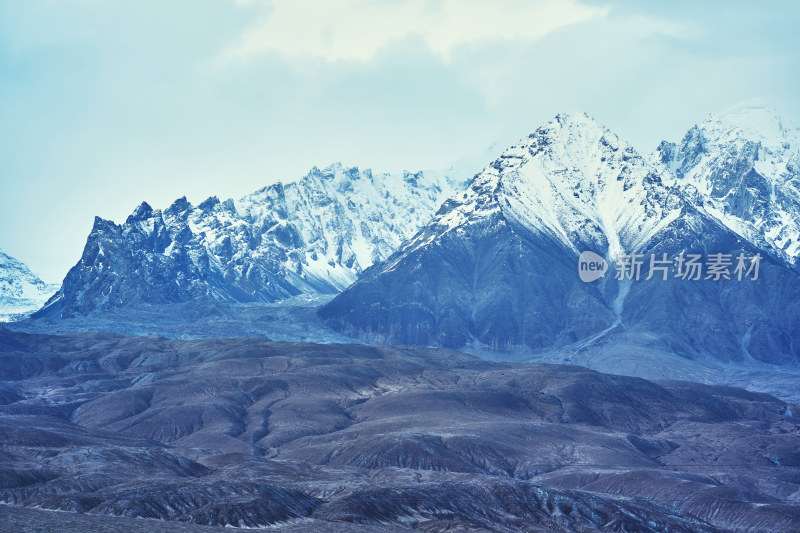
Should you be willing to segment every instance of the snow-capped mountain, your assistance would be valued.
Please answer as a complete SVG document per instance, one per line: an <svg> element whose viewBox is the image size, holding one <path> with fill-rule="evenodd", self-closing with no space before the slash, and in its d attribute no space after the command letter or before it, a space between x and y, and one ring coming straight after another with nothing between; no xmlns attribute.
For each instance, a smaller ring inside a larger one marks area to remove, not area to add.
<svg viewBox="0 0 800 533"><path fill-rule="evenodd" d="M745 253L755 255L759 248L709 214L673 181L665 166L651 163L613 133L583 113L563 113L505 152L473 179L466 192L451 197L427 226L386 261L366 271L362 278L318 312L336 330L377 341L459 347L473 343L494 348L548 350L594 342L612 335L637 335L669 352L691 358L708 357L732 361L747 357L776 362L795 361L800 351L792 342L800 323L800 277L769 257L764 263L760 283L722 283L676 279L641 281L617 280L610 274L595 283L582 283L577 274L578 254L589 249L616 263L626 254L665 254L672 259L682 253Z"/></svg>
<svg viewBox="0 0 800 533"><path fill-rule="evenodd" d="M783 121L777 111L767 103L757 98L738 104L720 113L709 116L704 122L691 128L680 143L662 142L656 153L656 158L667 166L673 175L676 184L699 195L697 200L710 215L748 240L797 268L800 257L800 132Z"/></svg>
<svg viewBox="0 0 800 533"><path fill-rule="evenodd" d="M37 276L23 263L0 250L0 322L14 321L25 317L43 305L58 289L58 285L47 284Z"/></svg>
<svg viewBox="0 0 800 533"><path fill-rule="evenodd" d="M639 250L655 234L678 216L682 203L678 195L663 185L662 180L669 177L648 163L618 137L584 113L563 113L506 151L473 180L466 192L452 198L431 224L435 230L419 236L405 248L418 247L456 228L471 225L498 212L535 233L550 237L572 251L601 248L612 260L625 251Z"/></svg>
<svg viewBox="0 0 800 533"><path fill-rule="evenodd" d="M120 225L97 217L80 261L66 276L61 290L48 302L38 315L86 314L94 310L140 303L165 303L207 298L233 302L274 301L302 294L337 293L353 282L364 269L388 256L428 221L442 200L454 192L454 186L445 176L421 173L380 174L336 164L321 170L316 167L297 182L270 185L236 201L219 201L215 196L194 207L183 197L161 212L143 203Z"/></svg>

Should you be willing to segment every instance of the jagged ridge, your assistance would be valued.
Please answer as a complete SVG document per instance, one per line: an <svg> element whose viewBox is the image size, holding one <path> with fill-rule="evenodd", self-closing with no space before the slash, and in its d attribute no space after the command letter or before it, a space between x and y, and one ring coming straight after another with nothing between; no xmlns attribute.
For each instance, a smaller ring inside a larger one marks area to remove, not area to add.
<svg viewBox="0 0 800 533"><path fill-rule="evenodd" d="M183 197L161 212L143 202L121 226L97 217L80 261L68 274L61 289L38 315L61 315L86 314L95 310L144 303L161 303L205 299L239 302L274 301L302 294L335 294L354 281L363 269L391 254L404 239L412 235L429 218L440 202L454 190L445 177L419 173L378 174L337 164L321 170L316 167L297 183L273 184L240 199L221 202L214 196L194 207Z"/></svg>
<svg viewBox="0 0 800 533"><path fill-rule="evenodd" d="M800 133L785 123L774 108L762 100L755 99L740 103L717 115L712 115L688 131L680 143L662 142L655 154L655 159L666 165L673 174L673 182L695 196L695 200L712 216L747 240L796 267L800 258Z"/></svg>
<svg viewBox="0 0 800 533"><path fill-rule="evenodd" d="M591 285L580 282L576 273L578 252L591 249L614 262L623 254L666 254L671 258L683 253L757 253L763 249L710 213L696 188L676 181L663 165L652 164L607 129L584 114L566 113L555 118L508 150L473 179L467 191L448 199L430 224L387 261L368 270L360 280L320 310L319 314L336 330L377 342L429 344L459 347L473 343L492 348L550 350L572 345L584 348L611 335L635 336L638 342L687 357L741 361L752 358L775 363L796 362L800 351L791 340L800 335L800 278L776 255L767 251L759 283L732 284L675 280L634 283L605 278Z"/></svg>

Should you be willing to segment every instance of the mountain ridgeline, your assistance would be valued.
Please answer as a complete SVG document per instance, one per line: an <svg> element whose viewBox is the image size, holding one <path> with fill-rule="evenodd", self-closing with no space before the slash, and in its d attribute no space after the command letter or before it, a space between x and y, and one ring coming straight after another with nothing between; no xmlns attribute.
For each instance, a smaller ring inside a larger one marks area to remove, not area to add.
<svg viewBox="0 0 800 533"><path fill-rule="evenodd" d="M270 185L237 201L212 198L194 207L183 197L161 212L144 203L121 225L97 218L79 263L71 269L58 293L36 314L40 317L70 317L147 304L187 302L279 302L298 295L338 295L317 311L330 329L369 342L534 351L581 350L611 342L702 360L757 361L779 364L797 362L800 350L800 248L800 136L766 104L748 100L691 128L680 142L663 142L653 154L644 156L585 113L562 113L510 148L465 184L434 173L379 174L335 165L322 170L316 168L296 183ZM716 254L729 254L732 272L738 256L761 258L757 279L682 279L675 271L646 281L649 256L673 259L695 254L707 261ZM612 269L596 282L583 283L577 274L578 257L585 250L605 256ZM642 279L617 279L616 274L631 254L641 254L644 264Z"/></svg>
<svg viewBox="0 0 800 533"><path fill-rule="evenodd" d="M453 185L443 176L421 173L379 174L335 164L322 170L315 168L298 182L268 186L237 201L219 201L215 196L194 207L183 197L161 212L143 203L120 225L97 217L79 262L68 272L61 289L36 315L70 317L138 304L159 304L203 300L234 302L272 302L303 294L335 294L351 284L366 267L389 256L405 238L412 236L429 218L444 198L454 193Z"/></svg>
<svg viewBox="0 0 800 533"><path fill-rule="evenodd" d="M430 223L385 261L367 270L356 283L318 311L335 330L375 342L545 351L615 339L695 359L711 358L726 361L753 359L771 363L797 362L800 350L800 277L796 268L799 170L797 133L767 120L775 116L757 104L745 103L692 129L680 145L663 144L653 157L643 157L613 133L583 113L562 113L508 150L472 179L466 191L447 199ZM618 267L629 254L673 258L694 253L706 258L718 253L761 257L758 280L718 279L682 279L676 276L619 280L610 274L593 283L582 283L577 275L578 255L586 249L601 254Z"/></svg>

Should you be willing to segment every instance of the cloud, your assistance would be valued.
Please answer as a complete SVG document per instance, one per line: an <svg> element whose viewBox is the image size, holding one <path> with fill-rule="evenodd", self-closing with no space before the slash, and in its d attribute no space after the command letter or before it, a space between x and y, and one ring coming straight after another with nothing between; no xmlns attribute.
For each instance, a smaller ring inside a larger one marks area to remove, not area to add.
<svg viewBox="0 0 800 533"><path fill-rule="evenodd" d="M608 9L586 6L574 0L280 0L235 0L239 6L271 8L263 21L247 30L238 44L231 51L229 57L245 57L272 52L290 58L308 56L330 61L370 61L380 49L393 42L412 36L420 36L432 51L446 61L456 47L487 41L508 40L535 40L565 26L604 16Z"/></svg>

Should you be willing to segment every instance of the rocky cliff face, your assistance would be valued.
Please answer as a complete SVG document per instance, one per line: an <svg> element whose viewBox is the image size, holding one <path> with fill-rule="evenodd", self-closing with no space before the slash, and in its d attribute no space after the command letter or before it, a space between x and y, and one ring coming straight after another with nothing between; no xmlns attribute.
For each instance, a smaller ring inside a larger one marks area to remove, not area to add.
<svg viewBox="0 0 800 533"><path fill-rule="evenodd" d="M782 257L733 229L708 209L697 186L677 181L664 165L649 162L601 124L581 113L561 114L507 151L474 178L467 191L450 198L432 221L388 260L370 269L359 281L320 310L320 315L338 330L377 341L461 347L472 343L493 348L548 350L622 333L647 335L664 349L691 358L711 357L726 360L753 358L771 362L796 361L799 350L790 339L798 337L800 281ZM698 254L706 258L715 253L755 255L761 251L765 257L758 282L701 279L696 281L677 278L674 263L666 281L659 276L645 282L649 266L644 264L642 281L614 279L613 274L630 254L674 258L682 254ZM610 274L593 283L582 283L577 274L579 252L587 250L603 255L613 265Z"/></svg>
<svg viewBox="0 0 800 533"><path fill-rule="evenodd" d="M67 316L140 303L163 303L205 299L237 302L272 301L303 294L335 294L350 284L368 266L389 256L403 240L413 235L429 219L442 200L453 193L453 185L444 177L420 173L378 174L337 164L321 170L316 168L298 182L268 186L237 201L220 201L213 197L194 207L183 197L161 212L143 203L120 225L97 217L79 263L67 274L62 288L38 314Z"/></svg>
<svg viewBox="0 0 800 533"><path fill-rule="evenodd" d="M797 268L800 255L800 133L783 121L775 109L762 100L748 100L708 118L688 131L680 143L662 142L654 157L667 166L673 177L672 182L688 191L696 191L696 198L705 211L724 225L760 247L766 249L792 266Z"/></svg>

